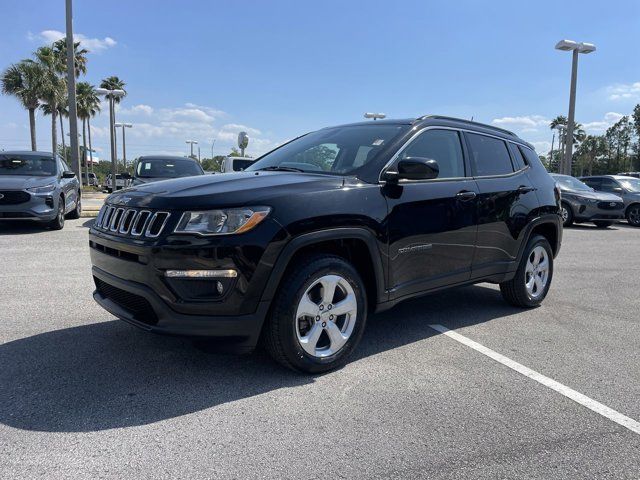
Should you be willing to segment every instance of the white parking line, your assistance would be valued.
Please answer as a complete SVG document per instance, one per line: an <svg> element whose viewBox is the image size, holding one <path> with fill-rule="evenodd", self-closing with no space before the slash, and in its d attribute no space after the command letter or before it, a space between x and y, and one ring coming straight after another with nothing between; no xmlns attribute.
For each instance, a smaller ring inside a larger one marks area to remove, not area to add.
<svg viewBox="0 0 640 480"><path fill-rule="evenodd" d="M597 401L531 369L474 341L441 325L428 325L433 329L460 343L469 347L523 375L553 390L587 408L599 414L639 435L640 433L640 422L624 415Z"/></svg>

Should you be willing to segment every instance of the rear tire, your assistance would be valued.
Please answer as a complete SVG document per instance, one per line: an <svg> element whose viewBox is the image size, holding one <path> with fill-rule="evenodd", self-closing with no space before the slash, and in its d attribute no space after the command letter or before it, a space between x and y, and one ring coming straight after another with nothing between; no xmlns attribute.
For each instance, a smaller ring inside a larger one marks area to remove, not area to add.
<svg viewBox="0 0 640 480"><path fill-rule="evenodd" d="M604 229L608 228L609 227L613 224L613 222L603 221L594 221L594 225L595 224L597 228Z"/></svg>
<svg viewBox="0 0 640 480"><path fill-rule="evenodd" d="M52 230L60 230L64 228L65 218L65 201L63 196L60 196L58 202L58 211L56 217L47 224L48 228Z"/></svg>
<svg viewBox="0 0 640 480"><path fill-rule="evenodd" d="M550 245L546 238L540 235L535 235L527 243L514 278L500 284L500 289L504 299L509 303L518 307L530 308L539 306L547 295L553 276L553 253Z"/></svg>
<svg viewBox="0 0 640 480"><path fill-rule="evenodd" d="M320 373L342 367L360 341L365 327L367 312L366 291L361 277L352 265L340 257L328 255L313 255L299 260L286 274L273 301L271 312L263 331L263 343L273 359L287 368L306 373ZM332 315L332 308L334 312L349 311Z"/></svg>
<svg viewBox="0 0 640 480"><path fill-rule="evenodd" d="M563 220L563 227L570 227L574 222L574 216L571 208L567 203L563 202L561 204L561 208L560 212L562 220Z"/></svg>

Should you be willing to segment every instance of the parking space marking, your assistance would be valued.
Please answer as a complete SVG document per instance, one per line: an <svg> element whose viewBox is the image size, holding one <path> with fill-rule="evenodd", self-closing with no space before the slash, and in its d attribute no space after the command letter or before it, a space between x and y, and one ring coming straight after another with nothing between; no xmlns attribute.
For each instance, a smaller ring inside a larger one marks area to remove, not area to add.
<svg viewBox="0 0 640 480"><path fill-rule="evenodd" d="M431 328L462 344L471 348L515 371L547 387L585 407L628 429L633 432L640 435L640 422L628 417L613 409L595 400L525 366L476 342L439 324L431 324Z"/></svg>

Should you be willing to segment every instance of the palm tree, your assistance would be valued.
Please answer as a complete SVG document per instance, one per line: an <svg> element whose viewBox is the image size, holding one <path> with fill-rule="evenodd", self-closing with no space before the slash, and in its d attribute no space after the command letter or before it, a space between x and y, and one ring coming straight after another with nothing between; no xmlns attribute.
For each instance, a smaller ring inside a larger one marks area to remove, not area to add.
<svg viewBox="0 0 640 480"><path fill-rule="evenodd" d="M59 59L52 47L43 46L37 49L35 53L36 60L43 70L43 83L40 95L40 100L46 105L51 116L52 153L55 155L57 148L57 126L56 124L59 105L63 104L66 90L66 82L64 78L59 75L60 67Z"/></svg>
<svg viewBox="0 0 640 480"><path fill-rule="evenodd" d="M61 135L63 158L67 159L67 154L65 138L65 134L63 118L69 118L68 101L68 97L65 91L60 98L60 102L56 108L56 116L59 120L59 124L61 132ZM50 115L52 111L50 105L46 103L43 103L40 108L45 116Z"/></svg>
<svg viewBox="0 0 640 480"><path fill-rule="evenodd" d="M0 81L3 94L12 95L19 99L23 106L28 110L29 116L31 143L31 147L33 151L37 150L36 137L35 112L40 103L39 99L42 88L43 69L40 65L30 60L24 60L8 67L3 74Z"/></svg>
<svg viewBox="0 0 640 480"><path fill-rule="evenodd" d="M89 174L88 164L86 161L87 143L86 139L87 127L89 130L89 151L92 167L93 170L93 163L90 127L89 121L90 117L95 116L100 109L100 101L93 86L87 82L79 82L76 87L77 99L77 110L78 116L82 121L83 151L86 153L82 156L85 162L85 168L87 175L87 183L88 181L88 172Z"/></svg>
<svg viewBox="0 0 640 480"><path fill-rule="evenodd" d="M111 90L117 90L117 89L125 91L124 97L127 93L124 87L127 84L116 76L111 76L102 80L99 87ZM114 97L114 103L119 104L122 97Z"/></svg>
<svg viewBox="0 0 640 480"><path fill-rule="evenodd" d="M77 78L82 74L86 74L86 67L88 50L79 47L81 42L74 42L74 69L75 77ZM67 48L66 39L63 38L57 41L53 44L52 48L58 60L59 66L59 73L66 76L67 68Z"/></svg>

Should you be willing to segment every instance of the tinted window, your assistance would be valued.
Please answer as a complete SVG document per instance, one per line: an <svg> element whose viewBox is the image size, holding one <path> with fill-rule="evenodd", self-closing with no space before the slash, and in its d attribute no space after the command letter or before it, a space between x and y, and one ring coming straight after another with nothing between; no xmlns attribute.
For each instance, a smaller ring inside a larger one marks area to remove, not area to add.
<svg viewBox="0 0 640 480"><path fill-rule="evenodd" d="M474 134L467 134L471 150L471 154L472 162L475 166L475 172L476 176L503 175L514 172L513 168L507 147L505 142L499 139L482 135Z"/></svg>
<svg viewBox="0 0 640 480"><path fill-rule="evenodd" d="M53 157L34 155L10 155L2 154L0 157L0 175L16 175L39 176L52 176L56 174L56 163Z"/></svg>
<svg viewBox="0 0 640 480"><path fill-rule="evenodd" d="M510 144L512 154L516 170L520 170L524 168L527 164L522 152L518 146L514 144Z"/></svg>
<svg viewBox="0 0 640 480"><path fill-rule="evenodd" d="M615 181L611 179L607 178L603 178L599 190L607 192L614 192L615 187L616 188L620 188L620 185Z"/></svg>
<svg viewBox="0 0 640 480"><path fill-rule="evenodd" d="M252 160L235 160L234 158L233 163L233 170L236 171L243 171L250 166L256 161Z"/></svg>
<svg viewBox="0 0 640 480"><path fill-rule="evenodd" d="M421 157L437 160L440 172L437 178L456 178L465 176L463 155L460 140L459 133L451 130L427 130L408 146L402 153L400 158L413 157Z"/></svg>
<svg viewBox="0 0 640 480"><path fill-rule="evenodd" d="M198 163L192 160L179 158L173 159L163 159L157 158L145 159L139 160L136 170L137 177L173 178L204 174Z"/></svg>
<svg viewBox="0 0 640 480"><path fill-rule="evenodd" d="M375 122L365 125L355 125L323 129L300 137L265 155L248 169L252 171L279 167L299 169L306 172L326 172L332 174L349 174L363 165L371 162L384 147L409 128L408 125L375 124ZM365 151L362 147L368 147Z"/></svg>
<svg viewBox="0 0 640 480"><path fill-rule="evenodd" d="M596 190L600 190L601 184L601 178L586 178L581 180L583 181L583 182L592 188Z"/></svg>

